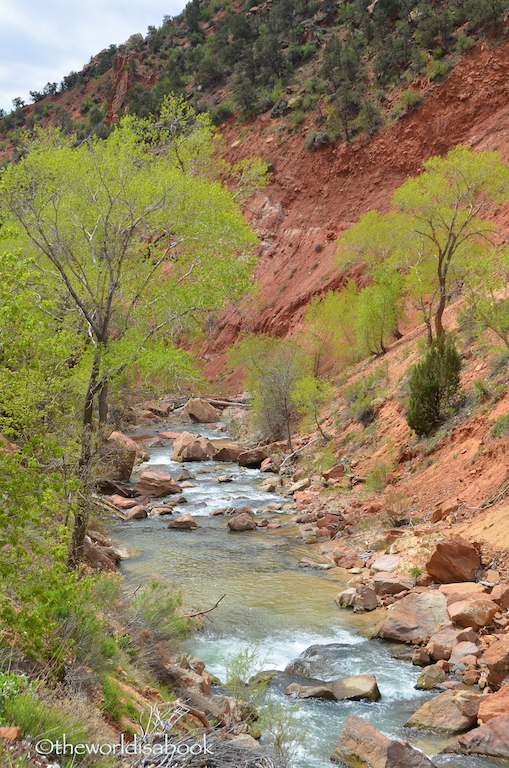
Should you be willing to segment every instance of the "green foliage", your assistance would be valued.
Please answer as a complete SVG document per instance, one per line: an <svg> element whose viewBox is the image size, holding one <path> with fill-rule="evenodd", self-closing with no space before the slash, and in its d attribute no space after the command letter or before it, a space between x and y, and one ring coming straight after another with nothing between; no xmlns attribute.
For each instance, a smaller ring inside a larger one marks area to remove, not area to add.
<svg viewBox="0 0 509 768"><path fill-rule="evenodd" d="M258 722L270 748L276 757L277 763L282 768L292 768L296 763L299 752L307 737L306 729L298 715L300 708L300 704L292 705L284 704L270 699L260 711Z"/></svg>
<svg viewBox="0 0 509 768"><path fill-rule="evenodd" d="M291 394L291 398L300 413L304 415L304 420L302 426L304 429L316 426L323 438L327 438L320 424L320 413L321 409L331 397L332 393L332 386L326 381L322 381L318 379L310 373L299 379Z"/></svg>
<svg viewBox="0 0 509 768"><path fill-rule="evenodd" d="M410 406L407 416L407 421L411 429L415 431L418 436L429 435L438 425L442 416L444 406L450 403L458 391L460 384L460 373L462 362L452 338L441 336L428 350L423 361L413 367L410 380Z"/></svg>
<svg viewBox="0 0 509 768"><path fill-rule="evenodd" d="M393 467L389 462L383 461L379 461L367 475L365 485L366 490L370 493L377 493L383 491L389 480Z"/></svg>
<svg viewBox="0 0 509 768"><path fill-rule="evenodd" d="M167 584L158 581L152 580L142 589L136 592L130 601L134 616L132 621L149 629L160 638L183 637L191 631L193 625L191 621L184 616L180 610L183 599L182 595L178 588L172 583Z"/></svg>
<svg viewBox="0 0 509 768"><path fill-rule="evenodd" d="M256 425L264 436L276 439L286 438L292 451L291 435L298 413L295 401L292 395L299 381L310 373L311 361L304 351L291 340L278 339L265 335L252 335L246 337L235 345L231 358L234 363L243 365L247 373L247 386L253 397L253 412Z"/></svg>
<svg viewBox="0 0 509 768"><path fill-rule="evenodd" d="M394 193L393 203L399 210L382 216L376 211L368 212L340 238L338 259L341 266L351 260L363 262L373 270L381 263L405 276L403 287L419 306L428 330L428 342L433 340L433 325L437 337L443 334L443 314L455 286L462 280L468 279L470 285L481 285L487 272L496 270L499 257L492 243L493 224L482 217L488 205L505 200L509 192L509 171L496 151L473 152L468 147L459 145L444 158L434 157L425 163L425 171L419 176L409 179Z"/></svg>
<svg viewBox="0 0 509 768"><path fill-rule="evenodd" d="M259 647L254 643L245 646L235 653L227 654L223 659L225 670L225 686L229 693L236 698L257 706L261 704L266 692L267 680L262 671L266 660L261 655Z"/></svg>
<svg viewBox="0 0 509 768"><path fill-rule="evenodd" d="M402 276L382 266L375 269L373 273L373 283L358 294L355 310L355 327L358 346L361 352L377 355L384 354L387 350L386 346L390 337L397 329L401 313L401 303L403 280Z"/></svg>
<svg viewBox="0 0 509 768"><path fill-rule="evenodd" d="M509 434L509 414L498 416L493 427L490 433L492 437L499 438L505 436Z"/></svg>

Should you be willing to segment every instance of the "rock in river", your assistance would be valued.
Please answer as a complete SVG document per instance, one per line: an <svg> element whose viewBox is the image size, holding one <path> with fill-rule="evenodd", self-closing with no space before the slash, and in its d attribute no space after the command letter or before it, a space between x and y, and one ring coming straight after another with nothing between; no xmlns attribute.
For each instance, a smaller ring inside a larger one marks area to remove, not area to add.
<svg viewBox="0 0 509 768"><path fill-rule="evenodd" d="M423 754L405 742L401 742L388 738L361 717L350 715L346 719L340 733L338 743L331 757L332 761L345 763L355 768L434 768L434 764Z"/></svg>
<svg viewBox="0 0 509 768"><path fill-rule="evenodd" d="M253 530L257 527L256 523L252 516L246 512L235 516L231 518L228 522L228 526L231 531L238 532Z"/></svg>
<svg viewBox="0 0 509 768"><path fill-rule="evenodd" d="M182 530L196 530L199 526L194 519L191 514L184 514L179 517L173 520L169 523L167 527L171 529Z"/></svg>
<svg viewBox="0 0 509 768"><path fill-rule="evenodd" d="M468 691L459 690L446 690L421 706L406 722L404 726L414 726L434 729L451 733L462 733L476 724L479 707L480 703L484 697L480 694Z"/></svg>
<svg viewBox="0 0 509 768"><path fill-rule="evenodd" d="M509 758L509 715L502 715L491 719L486 723L478 727L461 736L444 750L445 753L456 753L468 755L484 755L499 758Z"/></svg>
<svg viewBox="0 0 509 768"><path fill-rule="evenodd" d="M373 636L405 642L409 641L416 643L427 642L432 635L436 633L437 627L440 623L450 621L446 609L447 601L445 596L437 591L432 593L413 593L403 598L389 607L385 615L374 630Z"/></svg>
<svg viewBox="0 0 509 768"><path fill-rule="evenodd" d="M163 471L150 470L142 473L138 481L135 486L134 490L137 495L149 497L160 497L181 492L181 487L175 482L170 474Z"/></svg>

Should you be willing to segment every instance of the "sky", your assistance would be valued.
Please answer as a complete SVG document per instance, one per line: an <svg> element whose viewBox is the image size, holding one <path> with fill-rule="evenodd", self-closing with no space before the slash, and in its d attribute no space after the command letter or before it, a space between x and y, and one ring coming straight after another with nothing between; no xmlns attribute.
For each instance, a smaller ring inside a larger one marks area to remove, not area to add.
<svg viewBox="0 0 509 768"><path fill-rule="evenodd" d="M139 33L145 36L149 25L160 26L165 15L176 16L186 4L185 0L60 0L0 0L0 107L8 112L12 109L12 100L19 96L27 103L31 103L29 91L41 91L48 82L59 82L72 71L79 71L92 57L111 44L123 44L132 34Z"/></svg>

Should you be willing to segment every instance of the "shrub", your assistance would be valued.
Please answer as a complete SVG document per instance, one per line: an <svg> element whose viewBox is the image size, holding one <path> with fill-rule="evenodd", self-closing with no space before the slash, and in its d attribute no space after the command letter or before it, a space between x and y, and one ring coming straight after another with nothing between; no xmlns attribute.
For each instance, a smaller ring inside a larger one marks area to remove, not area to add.
<svg viewBox="0 0 509 768"><path fill-rule="evenodd" d="M321 131L312 131L307 134L305 141L305 145L307 149L318 149L322 146L332 141L328 131L323 130Z"/></svg>
<svg viewBox="0 0 509 768"><path fill-rule="evenodd" d="M401 96L401 104L405 107L407 112L411 111L414 108L421 103L422 99L422 95L417 91L412 88L410 88L403 92Z"/></svg>
<svg viewBox="0 0 509 768"><path fill-rule="evenodd" d="M509 433L509 414L505 414L498 417L491 431L491 436L497 438L508 435Z"/></svg>
<svg viewBox="0 0 509 768"><path fill-rule="evenodd" d="M365 488L371 493L377 493L382 491L387 485L390 478L390 474L392 470L392 466L388 462L380 461L373 468L366 478Z"/></svg>
<svg viewBox="0 0 509 768"><path fill-rule="evenodd" d="M442 335L439 340L434 342L428 350L423 361L413 367L410 380L410 407L407 417L408 425L420 436L431 434L440 421L443 407L450 403L459 390L460 382L461 358L452 339Z"/></svg>
<svg viewBox="0 0 509 768"><path fill-rule="evenodd" d="M297 126L301 125L305 120L306 118L305 112L301 110L294 110L289 117L290 122L294 125Z"/></svg>
<svg viewBox="0 0 509 768"><path fill-rule="evenodd" d="M227 102L223 102L212 109L210 113L211 120L214 125L219 125L225 121L233 114L233 110L231 105Z"/></svg>
<svg viewBox="0 0 509 768"><path fill-rule="evenodd" d="M147 628L161 637L183 637L190 631L191 623L185 616L178 614L183 601L182 595L173 583L166 584L152 580L131 599L131 605L134 612L134 621Z"/></svg>

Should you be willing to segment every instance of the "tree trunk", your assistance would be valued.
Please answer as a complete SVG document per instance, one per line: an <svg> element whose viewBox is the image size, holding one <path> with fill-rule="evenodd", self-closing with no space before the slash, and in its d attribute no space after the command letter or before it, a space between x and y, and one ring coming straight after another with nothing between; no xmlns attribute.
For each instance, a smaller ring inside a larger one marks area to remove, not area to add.
<svg viewBox="0 0 509 768"><path fill-rule="evenodd" d="M98 400L98 408L99 424L105 424L107 420L108 412L108 382L104 382L101 387L99 391Z"/></svg>

